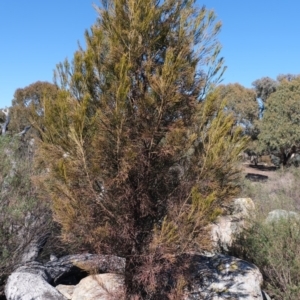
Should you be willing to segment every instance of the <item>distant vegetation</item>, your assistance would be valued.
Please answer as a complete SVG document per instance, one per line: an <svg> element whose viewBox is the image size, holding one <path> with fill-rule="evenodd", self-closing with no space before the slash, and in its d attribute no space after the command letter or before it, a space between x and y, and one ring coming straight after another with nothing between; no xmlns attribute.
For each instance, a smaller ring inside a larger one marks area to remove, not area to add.
<svg viewBox="0 0 300 300"><path fill-rule="evenodd" d="M279 75L276 80L266 77L254 81L252 89L245 88L238 83L218 86L216 90L219 92L219 97L227 103L226 109L234 115L237 124L242 125L245 134L251 138L247 153L259 155L270 155L277 166L281 165L286 166L290 164L294 164L299 165L300 142L299 133L300 128L299 123L300 119L299 115L300 109L300 76L287 74L288 75Z"/></svg>

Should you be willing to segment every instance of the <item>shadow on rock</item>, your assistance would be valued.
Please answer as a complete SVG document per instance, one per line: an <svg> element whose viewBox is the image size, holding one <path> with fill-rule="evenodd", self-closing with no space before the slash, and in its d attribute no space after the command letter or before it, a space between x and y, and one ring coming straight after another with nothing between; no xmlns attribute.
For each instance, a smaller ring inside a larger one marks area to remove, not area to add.
<svg viewBox="0 0 300 300"><path fill-rule="evenodd" d="M183 299L188 300L204 299L205 300L238 299L243 299L248 300L253 299L262 300L263 298L261 290L262 276L258 268L253 264L231 256L218 254L211 257L200 255L184 255L180 258L185 265L188 261L189 266L186 279L188 283L188 288Z"/></svg>

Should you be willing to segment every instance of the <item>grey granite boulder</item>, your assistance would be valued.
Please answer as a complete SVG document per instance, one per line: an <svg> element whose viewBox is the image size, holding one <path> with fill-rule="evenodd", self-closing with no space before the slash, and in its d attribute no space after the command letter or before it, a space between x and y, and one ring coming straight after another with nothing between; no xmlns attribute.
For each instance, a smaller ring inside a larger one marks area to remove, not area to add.
<svg viewBox="0 0 300 300"><path fill-rule="evenodd" d="M281 220L294 220L299 222L300 220L300 215L297 213L296 212L279 209L277 209L268 213L268 215L266 219L265 218L265 223L269 224L272 223L277 222Z"/></svg>
<svg viewBox="0 0 300 300"><path fill-rule="evenodd" d="M250 223L249 221L254 214L255 205L251 198L238 198L233 200L229 209L228 215L218 217L217 220L210 225L211 239L213 247L210 253L215 253L224 252L228 251L232 245L235 239L244 229L248 228Z"/></svg>
<svg viewBox="0 0 300 300"><path fill-rule="evenodd" d="M5 293L7 300L36 300L55 299L60 300L67 299L56 289L53 286L57 285L62 282L71 282L76 275L85 276L87 272L93 272L104 273L109 272L120 273L124 273L125 267L125 259L115 256L85 254L81 254L79 255L69 255L56 260L50 261L44 265L38 262L29 262L15 270L9 277L5 289Z"/></svg>
<svg viewBox="0 0 300 300"><path fill-rule="evenodd" d="M67 300L67 298L62 295L59 291L52 286L39 274L35 274L24 272L13 272L9 277L5 289L5 293L8 300Z"/></svg>
<svg viewBox="0 0 300 300"><path fill-rule="evenodd" d="M223 299L238 300L242 299L245 300L263 300L263 297L261 287L263 280L262 276L259 270L255 265L237 258L219 254L212 257L207 257L200 255L185 256L187 257L182 261L190 265L188 273L185 279L188 284L185 293L184 300L196 300L200 299L205 300L225 300Z"/></svg>
<svg viewBox="0 0 300 300"><path fill-rule="evenodd" d="M108 273L106 274L91 275L81 280L79 284L75 287L71 300L109 300L120 299L118 300L124 299L124 291L123 293L124 285L124 275Z"/></svg>

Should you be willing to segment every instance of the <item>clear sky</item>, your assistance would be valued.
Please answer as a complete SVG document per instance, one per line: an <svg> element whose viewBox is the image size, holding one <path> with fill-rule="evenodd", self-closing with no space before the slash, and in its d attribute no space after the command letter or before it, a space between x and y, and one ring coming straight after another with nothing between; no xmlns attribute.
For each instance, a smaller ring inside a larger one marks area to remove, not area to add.
<svg viewBox="0 0 300 300"><path fill-rule="evenodd" d="M67 57L71 59L74 52L77 48L78 41L84 46L83 32L90 27L96 20L96 13L92 6L92 3L100 4L98 0L54 0L50 1L26 0L0 0L0 35L1 39L0 54L0 108L10 106L15 90L24 87L39 80L52 82L53 74L56 64L62 61ZM277 1L271 0L250 0L246 1L232 0L197 0L198 5L206 5L207 8L214 9L219 19L223 24L219 39L223 47L221 55L224 56L228 68L223 77L223 83L232 83L237 82L249 88L253 81L262 77L267 76L275 79L277 75L287 73L300 74L300 41L299 37L300 29L300 0Z"/></svg>

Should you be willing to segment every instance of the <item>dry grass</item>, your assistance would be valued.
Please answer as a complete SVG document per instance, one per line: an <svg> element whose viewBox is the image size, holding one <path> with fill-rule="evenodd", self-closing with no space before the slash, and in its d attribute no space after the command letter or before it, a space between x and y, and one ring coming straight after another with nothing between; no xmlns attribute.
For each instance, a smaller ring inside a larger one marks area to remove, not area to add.
<svg viewBox="0 0 300 300"><path fill-rule="evenodd" d="M300 220L282 219L270 224L266 223L265 219L269 212L276 209L281 209L300 213L300 169L292 168L283 170L279 170L272 172L266 181L252 181L245 179L241 197L250 197L254 200L256 207L256 219L253 220L253 227L241 237L240 241L236 243L235 248L232 254L253 262L258 266L264 277L266 290L275 300L296 300L300 298Z"/></svg>
<svg viewBox="0 0 300 300"><path fill-rule="evenodd" d="M248 167L244 169L247 174L250 172L261 174L268 177L268 179L264 181L251 181L246 179L245 178L241 195L243 197L248 197L252 198L256 205L257 209L257 213L259 217L264 218L271 211L277 209L300 211L300 170L296 168L291 168L283 170L272 171L266 170L261 171L261 170L252 169Z"/></svg>

